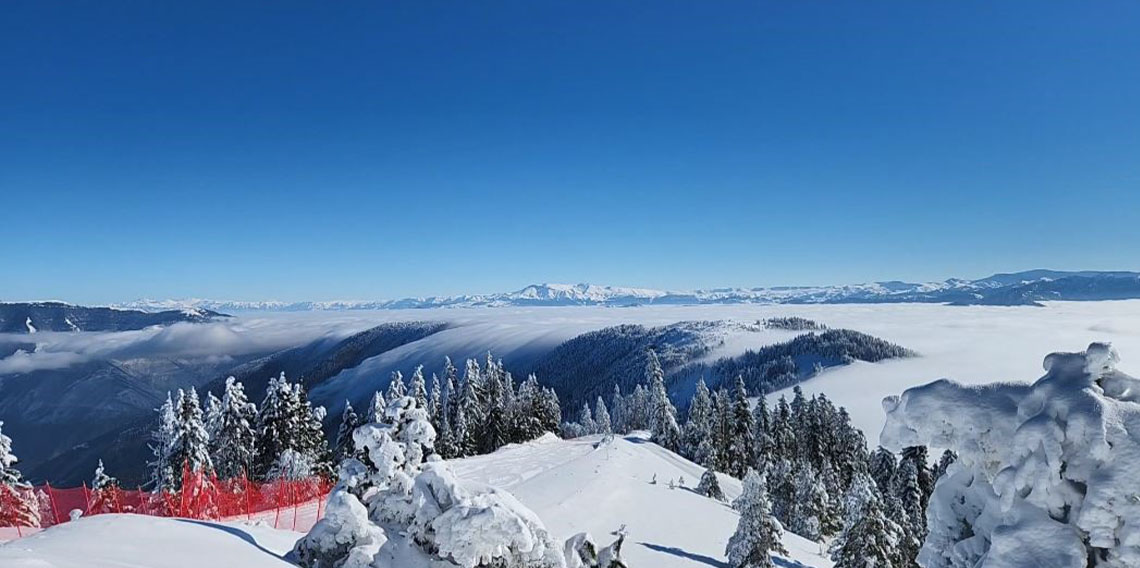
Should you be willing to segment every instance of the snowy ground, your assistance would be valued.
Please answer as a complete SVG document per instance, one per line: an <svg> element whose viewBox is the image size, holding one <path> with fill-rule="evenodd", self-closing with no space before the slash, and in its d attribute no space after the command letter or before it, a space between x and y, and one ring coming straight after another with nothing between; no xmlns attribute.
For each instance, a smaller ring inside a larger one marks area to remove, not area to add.
<svg viewBox="0 0 1140 568"><path fill-rule="evenodd" d="M611 444L600 444L599 436L568 441L549 436L534 442L508 447L490 455L453 462L458 476L504 487L535 511L560 541L580 531L590 531L601 544L611 541L610 532L625 524L630 534L623 552L631 566L642 568L701 568L725 566L724 547L736 526L737 514L728 506L692 492L702 472L701 468L636 436L615 439ZM280 558L301 534L243 522L215 523L123 515L102 515L65 524L0 547L0 566L7 568L75 568L100 567L197 568L223 566L266 568L289 566ZM777 559L780 566L830 568L830 562L819 555L820 546L788 533L784 535L789 557ZM740 483L722 476L721 485L730 500L740 493ZM683 479L685 483L670 490L669 481Z"/></svg>

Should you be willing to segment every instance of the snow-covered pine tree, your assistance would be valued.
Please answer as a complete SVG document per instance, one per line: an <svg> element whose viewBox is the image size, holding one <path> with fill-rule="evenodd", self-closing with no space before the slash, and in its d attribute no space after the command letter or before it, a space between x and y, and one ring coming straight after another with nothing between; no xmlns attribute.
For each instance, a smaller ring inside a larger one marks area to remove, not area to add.
<svg viewBox="0 0 1140 568"><path fill-rule="evenodd" d="M174 480L177 487L181 487L183 470L194 472L209 472L213 470L213 466L209 451L209 437L204 424L199 398L195 388L191 387L189 391L179 390L175 403L174 440L167 461L174 469Z"/></svg>
<svg viewBox="0 0 1140 568"><path fill-rule="evenodd" d="M539 412L540 432L556 432L561 421L561 409L560 402L556 393L553 388L545 387L541 391L541 396Z"/></svg>
<svg viewBox="0 0 1140 568"><path fill-rule="evenodd" d="M409 389L408 395L415 398L419 407L426 410L430 413L430 408L428 405L428 396L427 387L423 371L423 365L417 365L413 372Z"/></svg>
<svg viewBox="0 0 1140 568"><path fill-rule="evenodd" d="M731 467L731 452L733 427L732 426L733 407L729 394L724 388L720 388L713 394L713 419L712 436L713 462L717 471L727 472Z"/></svg>
<svg viewBox="0 0 1140 568"><path fill-rule="evenodd" d="M918 468L912 459L900 460L893 482L894 493L901 507L903 515L900 520L903 530L903 538L899 547L904 567L916 567L918 553L926 536L926 521L922 490L920 485Z"/></svg>
<svg viewBox="0 0 1140 568"><path fill-rule="evenodd" d="M708 466L712 464L711 459L712 443L711 445L713 411L711 394L702 376L697 383L695 392L689 406L688 417L683 432L682 454L696 463Z"/></svg>
<svg viewBox="0 0 1140 568"><path fill-rule="evenodd" d="M712 469L706 469L702 476L696 489L698 493L707 497L720 501L724 501L725 497L715 473Z"/></svg>
<svg viewBox="0 0 1140 568"><path fill-rule="evenodd" d="M90 486L91 503L88 514L115 513L122 512L122 504L119 499L118 484L117 479L107 474L102 459L99 459Z"/></svg>
<svg viewBox="0 0 1140 568"><path fill-rule="evenodd" d="M635 387L628 400L626 407L628 414L628 423L627 425L630 430L645 430L651 428L650 420L651 406L650 395L645 386L639 383Z"/></svg>
<svg viewBox="0 0 1140 568"><path fill-rule="evenodd" d="M664 372L655 352L651 349L647 354L646 376L650 387L650 400L652 416L651 424L654 441L661 446L675 452L680 450L680 430L676 418L676 410L669 398L664 382Z"/></svg>
<svg viewBox="0 0 1140 568"><path fill-rule="evenodd" d="M771 434L773 441L773 456L793 462L798 452L797 447L796 432L794 428L791 408L786 398L782 395L778 401L772 417L772 430Z"/></svg>
<svg viewBox="0 0 1140 568"><path fill-rule="evenodd" d="M920 445L905 447L901 453L900 458L900 462L910 461L914 464L916 472L918 485L921 491L922 497L922 504L923 518L925 518L925 508L933 489L935 479L930 467L928 465L928 451L926 446Z"/></svg>
<svg viewBox="0 0 1140 568"><path fill-rule="evenodd" d="M436 427L438 433L438 426L442 421L444 412L443 407L444 394L442 388L442 384L439 379L437 374L432 372L431 384L429 393L428 410L433 426Z"/></svg>
<svg viewBox="0 0 1140 568"><path fill-rule="evenodd" d="M151 442L149 446L154 457L148 464L150 471L150 478L149 483L155 491L173 491L176 487L174 472L175 466L169 460L175 442L176 430L176 411L169 391L165 401L157 411L158 415L158 423L155 430L151 434Z"/></svg>
<svg viewBox="0 0 1140 568"><path fill-rule="evenodd" d="M460 403L464 420L464 437L456 442L461 447L460 456L468 456L477 454L482 446L484 435L483 429L486 419L485 390L481 371L478 362L473 359L467 359Z"/></svg>
<svg viewBox="0 0 1140 568"><path fill-rule="evenodd" d="M217 418L212 426L210 445L214 469L219 479L230 479L249 474L253 466L256 450L257 437L254 427L257 417L257 407L247 399L242 383L231 376L226 379Z"/></svg>
<svg viewBox="0 0 1140 568"><path fill-rule="evenodd" d="M611 417L603 398L599 395L596 400L594 418L596 430L597 433L605 435L613 434L613 430L612 426Z"/></svg>
<svg viewBox="0 0 1140 568"><path fill-rule="evenodd" d="M378 390L374 394L370 402L362 423L371 423L383 421L387 403L382 392Z"/></svg>
<svg viewBox="0 0 1140 568"><path fill-rule="evenodd" d="M597 429L591 410L588 404L584 402L580 411L577 423L578 427L577 434L579 436L591 435L596 433Z"/></svg>
<svg viewBox="0 0 1140 568"><path fill-rule="evenodd" d="M484 376L484 401L482 435L478 447L480 453L490 453L508 443L510 426L506 395L501 368L491 360L490 354L488 354L487 366L489 370Z"/></svg>
<svg viewBox="0 0 1140 568"><path fill-rule="evenodd" d="M758 471L765 472L772 459L773 441L771 434L771 413L762 395L753 410L753 435L755 442L755 454L753 461Z"/></svg>
<svg viewBox="0 0 1140 568"><path fill-rule="evenodd" d="M828 514L830 505L826 488L818 473L810 463L802 459L796 462L793 472L794 486L793 506L786 525L789 530L809 540L820 541L823 536L823 517Z"/></svg>
<svg viewBox="0 0 1140 568"><path fill-rule="evenodd" d="M615 433L628 433L629 430L627 424L626 413L624 399L621 392L620 385L615 383L610 405L611 422Z"/></svg>
<svg viewBox="0 0 1140 568"><path fill-rule="evenodd" d="M728 558L728 565L732 568L775 568L771 553L788 554L781 541L782 529L779 522L772 516L771 509L765 489L766 483L759 473L752 469L744 478L742 495L733 502L733 507L741 513L736 531L729 540L725 553Z"/></svg>
<svg viewBox="0 0 1140 568"><path fill-rule="evenodd" d="M352 439L353 432L360 424L360 419L352 407L350 402L346 400L339 427L336 435L334 451L334 457L338 463L343 460L356 454L356 449Z"/></svg>
<svg viewBox="0 0 1140 568"><path fill-rule="evenodd" d="M795 524L794 519L798 512L798 505L795 500L796 494L796 473L792 463L783 457L775 457L769 465L769 469L765 477L773 514L785 527Z"/></svg>
<svg viewBox="0 0 1140 568"><path fill-rule="evenodd" d="M310 468L309 475L318 475L327 478L333 478L334 469L332 452L323 431L323 421L326 415L326 409L322 406L313 407L302 384L298 382L293 385L294 395L298 401L297 408L298 416L296 421L299 425L300 433L300 445L294 449L300 453L302 459L292 461L293 468L292 473L296 475L299 471L298 464L307 464Z"/></svg>
<svg viewBox="0 0 1140 568"><path fill-rule="evenodd" d="M12 449L12 439L2 432L4 422L0 420L0 526L40 527L40 514L39 501L32 490L31 486L24 482L21 472L14 465L19 461Z"/></svg>
<svg viewBox="0 0 1140 568"><path fill-rule="evenodd" d="M222 418L222 407L221 400L211 392L207 392L206 402L204 408L204 423L208 437L211 441L215 438L217 431L220 427Z"/></svg>
<svg viewBox="0 0 1140 568"><path fill-rule="evenodd" d="M853 479L845 500L845 519L843 532L831 543L831 557L836 568L900 568L898 564L899 552L898 547L902 529L885 514L876 484L868 475L860 473Z"/></svg>
<svg viewBox="0 0 1140 568"><path fill-rule="evenodd" d="M398 370L396 370L391 373L389 382L385 396L386 400L391 401L406 395L407 393L407 388L404 381L402 373Z"/></svg>
<svg viewBox="0 0 1140 568"><path fill-rule="evenodd" d="M741 479L750 468L754 468L755 442L753 435L754 426L752 416L742 375L738 375L735 383L732 414L732 428L729 449L728 447L729 459L728 465L730 474Z"/></svg>
<svg viewBox="0 0 1140 568"><path fill-rule="evenodd" d="M880 445L870 456L869 473L871 477L875 482L878 489L881 495L893 494L893 481L897 468L897 462L893 453Z"/></svg>

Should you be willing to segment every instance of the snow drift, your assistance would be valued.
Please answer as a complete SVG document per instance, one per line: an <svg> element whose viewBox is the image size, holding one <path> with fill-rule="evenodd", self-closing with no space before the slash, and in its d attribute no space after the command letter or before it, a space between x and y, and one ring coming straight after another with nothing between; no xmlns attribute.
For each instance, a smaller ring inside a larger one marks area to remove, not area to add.
<svg viewBox="0 0 1140 568"><path fill-rule="evenodd" d="M945 379L907 390L900 396L888 397L882 402L887 415L880 442L890 449L922 444L955 450L960 458L937 483L928 512L929 535L919 558L924 567L1036 568L1097 566L1114 568L1140 565L1140 493L1134 479L1140 468L1140 381L1115 369L1119 356L1108 343L1092 343L1084 353L1052 353L1044 359L1045 375L1032 384L1017 383L965 386Z"/></svg>

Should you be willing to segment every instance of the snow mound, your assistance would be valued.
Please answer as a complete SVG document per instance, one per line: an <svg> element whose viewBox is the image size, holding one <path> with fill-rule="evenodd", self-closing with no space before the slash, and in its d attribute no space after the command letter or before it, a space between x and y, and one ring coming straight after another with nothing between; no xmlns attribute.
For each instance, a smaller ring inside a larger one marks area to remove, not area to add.
<svg viewBox="0 0 1140 568"><path fill-rule="evenodd" d="M937 483L928 513L930 533L919 559L928 568L979 566L983 568L1082 567L1094 556L1098 567L1140 566L1140 496L1134 476L1140 467L1140 381L1115 369L1120 356L1108 343L1093 343L1082 353L1053 353L1044 358L1045 375L1032 384L1006 383L967 387L945 379L911 389L882 401L887 415L880 442L891 450L921 444L955 450L960 458Z"/></svg>
<svg viewBox="0 0 1140 568"><path fill-rule="evenodd" d="M231 566L250 568L296 568L282 558L301 534L262 526L239 523L223 523L122 514L107 514L83 518L56 526L37 534L0 546L0 566L7 568L82 568L105 567L191 568Z"/></svg>

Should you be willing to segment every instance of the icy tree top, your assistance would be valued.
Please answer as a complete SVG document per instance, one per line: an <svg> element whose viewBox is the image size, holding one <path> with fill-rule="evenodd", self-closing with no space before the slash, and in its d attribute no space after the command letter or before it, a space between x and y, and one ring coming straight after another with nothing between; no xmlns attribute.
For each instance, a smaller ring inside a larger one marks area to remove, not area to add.
<svg viewBox="0 0 1140 568"><path fill-rule="evenodd" d="M1120 356L1108 343L1092 343L1084 353L1053 353L1044 358L1045 375L1032 384L1013 383L967 386L945 379L906 390L902 395L883 399L886 420L880 443L893 451L915 444L955 450L959 455L959 464L939 483L946 498L956 489L958 502L973 502L967 515L977 535L962 535L986 561L981 566L1022 566L1017 552L1031 543L1038 554L1048 551L1056 559L1071 559L1078 564L1057 561L1056 566L1082 565L1090 552L1105 560L1096 566L1140 566L1140 498L1134 476L1140 469L1140 381L1115 369ZM934 544L928 539L926 554L962 555L961 545L953 554L946 543ZM938 524L938 511L954 509L935 505L931 514L932 534ZM999 555L996 550L1007 545L1014 547ZM927 565L938 565L927 556Z"/></svg>

